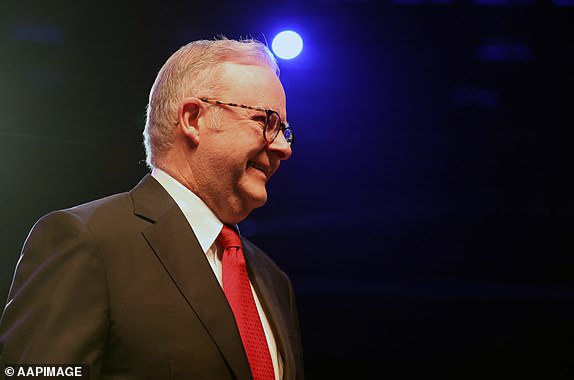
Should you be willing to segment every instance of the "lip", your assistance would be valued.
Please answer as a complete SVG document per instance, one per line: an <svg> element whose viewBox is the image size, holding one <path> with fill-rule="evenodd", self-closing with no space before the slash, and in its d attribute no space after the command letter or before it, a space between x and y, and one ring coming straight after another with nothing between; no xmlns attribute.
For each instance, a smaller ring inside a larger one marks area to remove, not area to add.
<svg viewBox="0 0 574 380"><path fill-rule="evenodd" d="M264 174L266 179L268 179L270 175L270 170L268 166L261 163L259 163L252 161L248 161L247 166L252 168L263 173Z"/></svg>

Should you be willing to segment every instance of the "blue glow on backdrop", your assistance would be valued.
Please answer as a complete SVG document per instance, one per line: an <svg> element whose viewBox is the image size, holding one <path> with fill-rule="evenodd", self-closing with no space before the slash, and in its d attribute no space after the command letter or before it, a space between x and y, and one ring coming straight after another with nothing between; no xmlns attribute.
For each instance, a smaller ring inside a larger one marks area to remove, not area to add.
<svg viewBox="0 0 574 380"><path fill-rule="evenodd" d="M272 42L272 47L273 51L279 58L286 59L292 59L299 55L303 48L303 41L301 37L296 32L292 31L283 31L274 38Z"/></svg>

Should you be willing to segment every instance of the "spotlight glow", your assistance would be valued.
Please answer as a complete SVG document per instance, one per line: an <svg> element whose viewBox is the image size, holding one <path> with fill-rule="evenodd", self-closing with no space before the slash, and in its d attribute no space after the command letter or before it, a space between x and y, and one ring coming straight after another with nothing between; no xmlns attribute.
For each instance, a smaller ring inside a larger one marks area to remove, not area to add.
<svg viewBox="0 0 574 380"><path fill-rule="evenodd" d="M299 55L303 48L303 40L296 32L292 31L283 31L274 38L272 42L272 49L275 54L280 58L285 59L290 59L294 58Z"/></svg>

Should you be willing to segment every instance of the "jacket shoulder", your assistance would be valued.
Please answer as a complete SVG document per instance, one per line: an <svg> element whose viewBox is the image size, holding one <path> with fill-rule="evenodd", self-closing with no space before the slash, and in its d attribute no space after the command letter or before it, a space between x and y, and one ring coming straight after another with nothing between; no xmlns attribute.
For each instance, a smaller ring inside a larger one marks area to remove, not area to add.
<svg viewBox="0 0 574 380"><path fill-rule="evenodd" d="M284 280L289 281L287 274L281 269L275 261L260 248L256 245L247 239L243 238L242 240L245 250L251 254L258 265L261 265L266 267L282 277Z"/></svg>

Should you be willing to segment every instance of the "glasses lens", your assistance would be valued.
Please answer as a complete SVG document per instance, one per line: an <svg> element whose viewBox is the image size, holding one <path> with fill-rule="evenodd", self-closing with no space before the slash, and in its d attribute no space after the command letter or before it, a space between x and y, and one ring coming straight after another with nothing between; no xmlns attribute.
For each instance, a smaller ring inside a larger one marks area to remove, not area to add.
<svg viewBox="0 0 574 380"><path fill-rule="evenodd" d="M281 121L279 116L277 112L273 111L268 113L268 117L267 124L265 132L267 141L270 142L274 141L280 131L280 127Z"/></svg>
<svg viewBox="0 0 574 380"><path fill-rule="evenodd" d="M284 130L284 136L286 140L289 144L290 145L292 145L294 141L294 137L292 131L288 128Z"/></svg>

